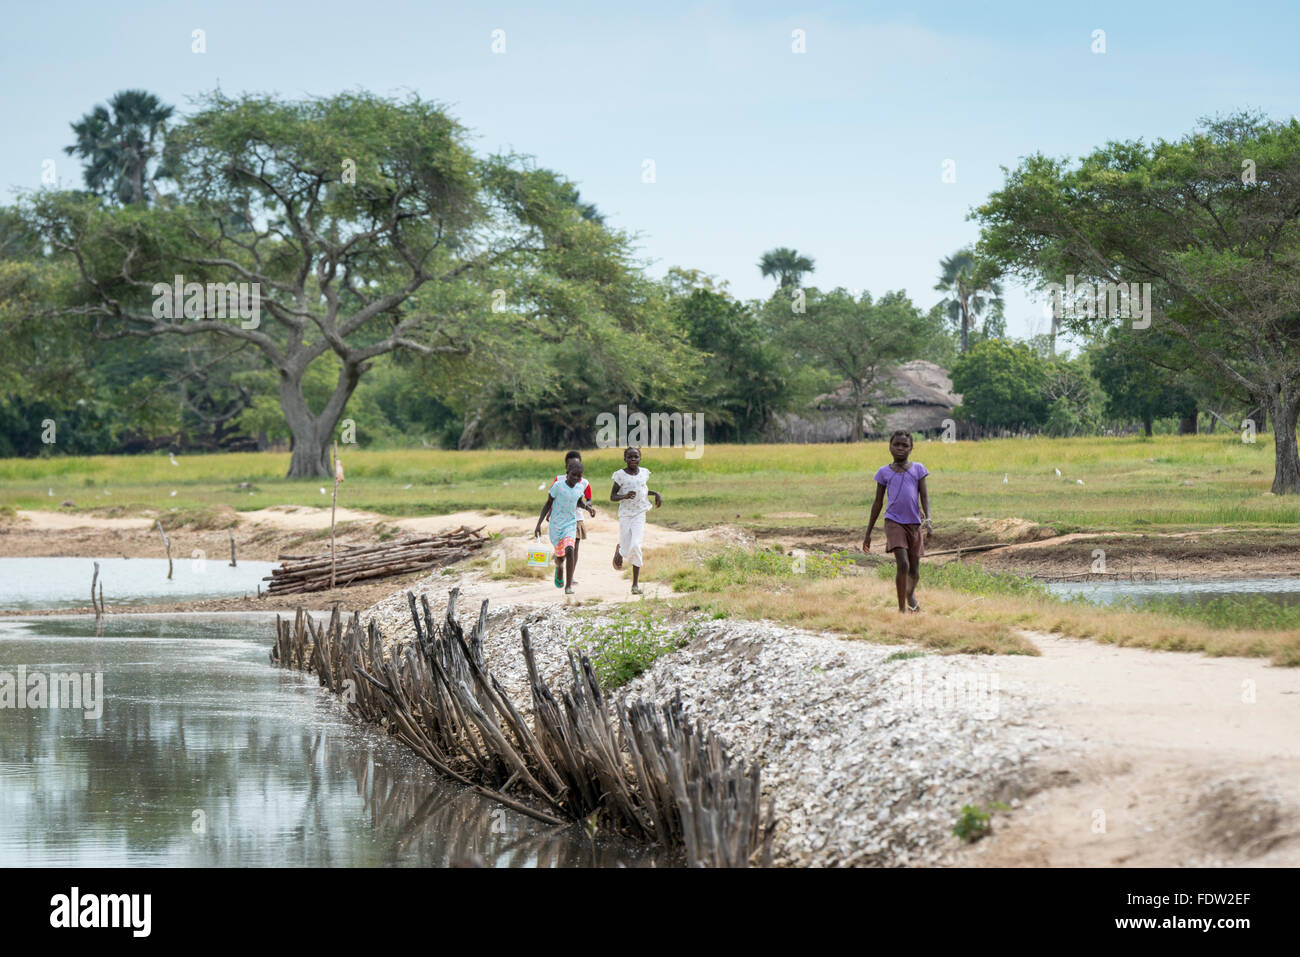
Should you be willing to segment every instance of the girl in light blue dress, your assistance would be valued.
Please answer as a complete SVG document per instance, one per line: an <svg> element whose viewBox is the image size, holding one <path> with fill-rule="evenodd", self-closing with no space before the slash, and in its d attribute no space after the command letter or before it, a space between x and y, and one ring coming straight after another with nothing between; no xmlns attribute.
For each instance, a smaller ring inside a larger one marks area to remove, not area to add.
<svg viewBox="0 0 1300 957"><path fill-rule="evenodd" d="M575 539L577 527L577 508L583 508L594 518L595 509L585 502L584 496L588 483L583 477L583 464L579 458L568 461L565 479L556 481L551 488L536 525L534 535L540 537L542 522L549 518L549 537L554 550L556 566L554 581L556 587L564 587L565 594L573 594L572 580L575 560Z"/></svg>

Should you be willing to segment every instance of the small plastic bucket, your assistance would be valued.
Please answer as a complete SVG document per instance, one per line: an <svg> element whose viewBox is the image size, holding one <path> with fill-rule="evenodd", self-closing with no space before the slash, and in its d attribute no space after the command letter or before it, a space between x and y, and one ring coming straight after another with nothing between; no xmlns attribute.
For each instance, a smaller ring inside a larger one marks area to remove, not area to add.
<svg viewBox="0 0 1300 957"><path fill-rule="evenodd" d="M550 563L550 556L546 549L534 547L529 549L528 556L527 565L531 567L547 567Z"/></svg>

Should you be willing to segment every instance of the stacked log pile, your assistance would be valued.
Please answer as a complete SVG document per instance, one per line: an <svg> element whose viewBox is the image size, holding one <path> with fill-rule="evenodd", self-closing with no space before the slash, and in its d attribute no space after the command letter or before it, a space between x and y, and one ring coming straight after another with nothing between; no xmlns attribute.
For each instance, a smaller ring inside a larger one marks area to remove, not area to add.
<svg viewBox="0 0 1300 957"><path fill-rule="evenodd" d="M329 553L313 555L280 555L281 567L272 570L272 575L262 580L271 582L267 594L280 595L329 590L332 572L337 588L441 566L461 560L488 543L490 537L481 534L482 530L463 527L427 536L409 537L371 546L345 546L332 557Z"/></svg>
<svg viewBox="0 0 1300 957"><path fill-rule="evenodd" d="M659 707L639 700L613 716L587 657L568 654L572 684L557 697L538 674L527 628L521 628L522 648L532 687L534 719L530 725L484 666L481 642L486 629L487 601L483 602L477 624L467 635L455 618L456 590L452 590L444 622L434 622L427 599L408 592L415 640L384 654L385 641L372 621L364 632L355 613L345 627L337 606L328 624L317 624L300 609L293 623L277 618L272 663L312 671L360 717L380 723L435 768L511 808L551 824L589 821L632 837L683 851L688 865L734 867L769 863L774 822L772 804L762 813L759 768L732 759L717 736L698 723L686 722L679 696Z"/></svg>

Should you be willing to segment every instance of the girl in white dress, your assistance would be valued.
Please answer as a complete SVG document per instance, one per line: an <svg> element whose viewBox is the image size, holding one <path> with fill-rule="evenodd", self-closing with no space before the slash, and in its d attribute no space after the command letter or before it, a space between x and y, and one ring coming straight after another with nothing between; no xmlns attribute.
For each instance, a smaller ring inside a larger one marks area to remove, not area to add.
<svg viewBox="0 0 1300 957"><path fill-rule="evenodd" d="M650 471L640 467L641 453L637 447L628 447L624 452L625 467L613 473L613 484L610 500L619 503L619 540L613 560L613 568L621 570L625 559L632 564L632 594L642 594L639 584L639 574L642 564L642 543L646 512L651 509L650 497L655 499L653 507L662 506L661 494L648 488Z"/></svg>

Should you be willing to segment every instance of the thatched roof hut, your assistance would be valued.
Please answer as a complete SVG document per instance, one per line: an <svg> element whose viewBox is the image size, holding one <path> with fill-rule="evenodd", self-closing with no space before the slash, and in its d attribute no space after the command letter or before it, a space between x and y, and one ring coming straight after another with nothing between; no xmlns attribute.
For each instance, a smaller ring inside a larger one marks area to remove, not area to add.
<svg viewBox="0 0 1300 957"><path fill-rule="evenodd" d="M951 417L952 409L961 402L961 395L953 393L951 380L944 368L924 360L915 360L890 368L866 403L866 429L869 436L887 435L898 428L935 436L943 431L943 420ZM833 392L817 397L804 411L775 417L770 430L771 440L793 442L824 442L849 441L853 436L854 418L851 391L846 383ZM883 410L883 417L872 413L876 406Z"/></svg>

